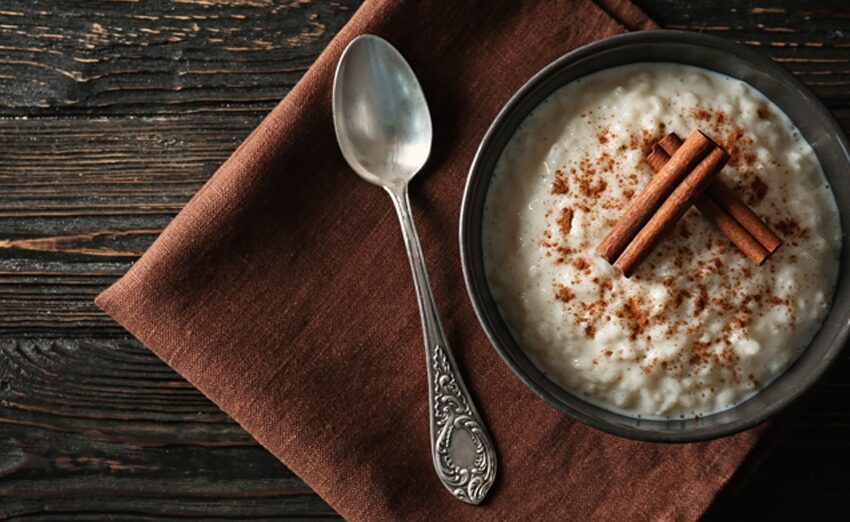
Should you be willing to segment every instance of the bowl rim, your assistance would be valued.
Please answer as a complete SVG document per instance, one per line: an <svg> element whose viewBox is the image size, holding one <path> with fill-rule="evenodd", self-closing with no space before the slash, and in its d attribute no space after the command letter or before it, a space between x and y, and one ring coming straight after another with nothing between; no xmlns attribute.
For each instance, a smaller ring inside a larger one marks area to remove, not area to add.
<svg viewBox="0 0 850 522"><path fill-rule="evenodd" d="M678 30L657 29L619 34L584 45L565 54L548 64L526 81L503 106L487 130L476 151L468 172L461 201L459 225L459 248L464 282L477 318L491 344L503 360L523 383L547 403L573 418L602 431L630 439L652 442L678 443L704 441L734 434L758 425L801 398L822 376L846 343L850 329L850 321L846 321L831 340L827 349L808 374L780 400L775 401L751 416L741 418L713 427L698 427L692 430L671 431L649 430L623 424L617 424L575 408L558 399L532 379L517 363L509 349L499 343L494 327L487 318L478 288L479 284L473 278L470 249L471 194L482 175L488 181L493 172L482 172L483 156L514 111L533 91L562 69L589 56L619 47L640 44L672 43L703 47L734 55L795 88L804 102L827 127L826 131L834 137L843 149L844 156L850 158L850 146L844 133L834 116L823 104L810 88L788 71L763 54L732 41L707 34ZM611 414L634 422L634 418L590 403L561 387L564 391L590 407L604 410ZM797 361L796 358L774 381L786 374ZM831 316L835 296L823 324ZM651 419L644 419L647 423L658 422ZM844 250L843 238L840 250ZM800 353L808 349L808 344ZM732 411L736 406L724 411Z"/></svg>

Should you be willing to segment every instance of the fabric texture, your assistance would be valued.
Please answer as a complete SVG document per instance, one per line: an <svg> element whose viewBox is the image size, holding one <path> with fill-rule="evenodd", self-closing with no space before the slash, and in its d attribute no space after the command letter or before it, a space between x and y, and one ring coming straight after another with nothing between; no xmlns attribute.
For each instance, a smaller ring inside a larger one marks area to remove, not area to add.
<svg viewBox="0 0 850 522"><path fill-rule="evenodd" d="M516 378L485 338L464 290L458 250L457 229L462 190L472 157L490 122L513 93L540 68L578 46L624 31L654 27L652 22L627 0L580 0L516 2L467 1L463 2L368 0L294 88L203 187L127 274L99 296L96 303L225 411L349 520L645 520L698 518L758 439L758 430L699 444L665 445L636 442L604 434L571 419L540 400ZM368 31L391 41L410 62L425 91L434 120L435 136L430 163L411 185L411 198L437 302L460 368L498 447L499 477L484 506L472 507L453 499L436 478L429 450L426 373L417 303L397 219L387 194L357 177L346 165L335 142L331 116L331 85L339 53L353 37Z"/></svg>

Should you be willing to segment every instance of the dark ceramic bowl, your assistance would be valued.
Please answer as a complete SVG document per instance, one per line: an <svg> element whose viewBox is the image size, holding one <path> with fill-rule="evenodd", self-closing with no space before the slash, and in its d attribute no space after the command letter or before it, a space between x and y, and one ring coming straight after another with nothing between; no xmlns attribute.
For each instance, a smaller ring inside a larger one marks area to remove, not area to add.
<svg viewBox="0 0 850 522"><path fill-rule="evenodd" d="M500 313L489 288L484 268L481 237L483 207L492 172L506 145L520 124L535 107L556 90L574 80L604 69L637 62L672 62L702 67L742 80L762 92L787 114L813 148L832 187L839 208L842 229L846 231L850 225L850 160L847 142L837 122L811 91L784 69L762 55L732 42L703 34L675 31L646 31L617 36L582 47L558 59L530 79L506 104L485 135L471 167L462 204L460 224L460 248L466 284L478 317L495 348L520 379L543 399L573 417L591 426L620 436L648 441L681 442L709 439L731 434L756 425L781 410L811 387L836 357L846 340L850 326L850 277L845 273L850 264L847 249L842 248L839 277L831 309L821 329L808 347L784 373L752 398L728 410L699 418L680 420L649 420L632 418L589 404L548 379L529 359L515 340Z"/></svg>

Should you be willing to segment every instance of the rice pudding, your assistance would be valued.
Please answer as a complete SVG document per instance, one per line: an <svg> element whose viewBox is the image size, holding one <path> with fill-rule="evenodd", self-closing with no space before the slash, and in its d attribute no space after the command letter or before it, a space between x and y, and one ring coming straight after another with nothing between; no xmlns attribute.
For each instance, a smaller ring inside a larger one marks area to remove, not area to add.
<svg viewBox="0 0 850 522"><path fill-rule="evenodd" d="M526 118L504 150L494 172L485 203L483 235L484 262L491 292L518 343L542 372L570 392L606 409L642 418L683 418L719 412L743 401L782 373L808 344L828 312L838 272L841 232L836 203L814 152L781 110L748 84L708 70L677 64L644 63L612 68L572 82L551 95ZM783 245L762 267L757 267L692 207L629 279L596 254L595 248L654 173L645 160L651 145L672 131L686 137L696 128L708 133L732 156L719 176L783 238Z"/></svg>

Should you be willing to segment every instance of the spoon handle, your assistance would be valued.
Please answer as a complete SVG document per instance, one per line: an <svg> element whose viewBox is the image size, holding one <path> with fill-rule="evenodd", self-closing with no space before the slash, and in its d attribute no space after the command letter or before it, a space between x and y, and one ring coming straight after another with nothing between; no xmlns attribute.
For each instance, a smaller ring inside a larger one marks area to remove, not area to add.
<svg viewBox="0 0 850 522"><path fill-rule="evenodd" d="M441 482L458 499L471 504L480 504L495 480L497 464L496 455L492 441L462 379L443 330L427 273L424 259L410 209L406 183L401 189L388 188L400 220L404 239L412 270L424 333L429 391L430 435L433 462Z"/></svg>

